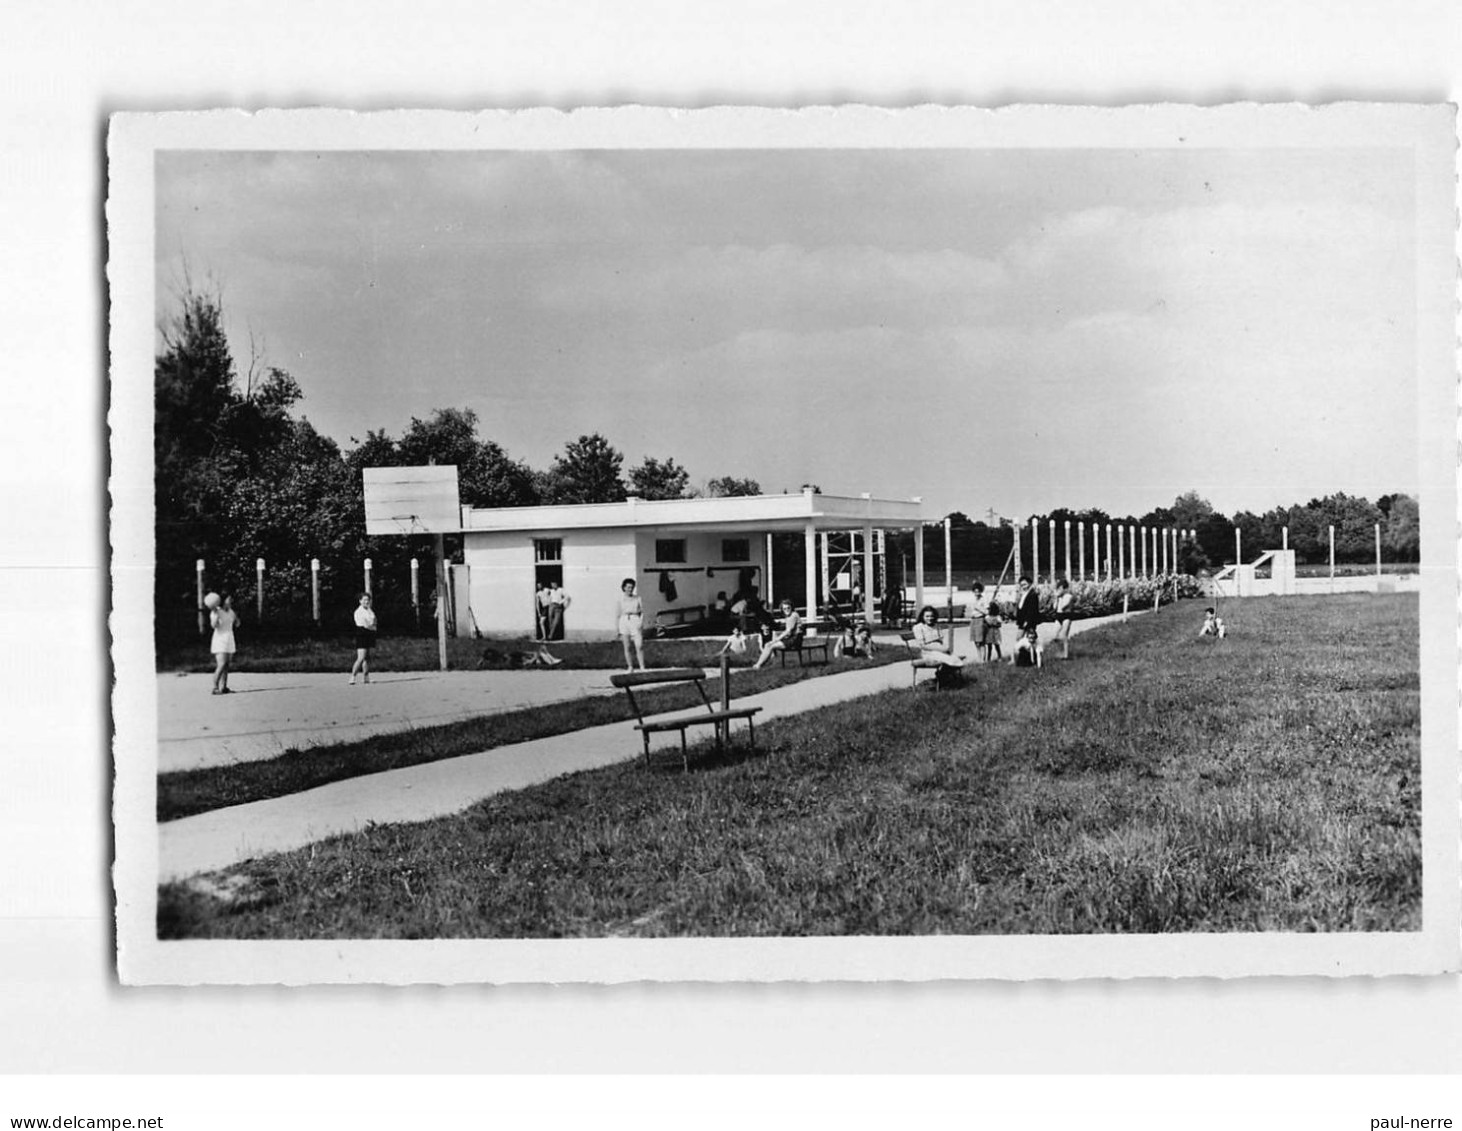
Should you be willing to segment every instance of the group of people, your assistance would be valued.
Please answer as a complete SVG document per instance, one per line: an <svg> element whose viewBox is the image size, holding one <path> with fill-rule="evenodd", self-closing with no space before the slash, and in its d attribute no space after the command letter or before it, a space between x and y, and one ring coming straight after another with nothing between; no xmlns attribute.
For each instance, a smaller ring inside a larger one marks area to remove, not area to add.
<svg viewBox="0 0 1462 1131"><path fill-rule="evenodd" d="M1019 666L1040 666L1044 655L1039 640L1039 626L1043 618L1038 594L1030 577L1023 576L1018 580L1015 619L1018 641L1014 662ZM948 682L967 662L954 649L938 625L938 611L932 606L924 606L912 631L922 659L933 663L942 682ZM970 611L970 642L982 662L1003 658L1001 635L1004 622L991 597L987 598L983 584L975 583ZM1067 580L1057 581L1053 613L1057 628L1055 642L1061 644L1061 659L1070 659L1069 639L1073 617L1074 599Z"/></svg>
<svg viewBox="0 0 1462 1131"><path fill-rule="evenodd" d="M241 623L239 615L233 607L231 594L210 593L203 598L211 629L210 651L215 661L211 694L218 695L231 693L228 681L237 646L236 630ZM353 615L356 656L350 671L349 685L356 685L358 677L368 684L370 680L369 660L376 643L377 619L370 593L361 593Z"/></svg>
<svg viewBox="0 0 1462 1131"><path fill-rule="evenodd" d="M565 613L571 602L560 581L538 583L535 600L537 639L544 641L563 640Z"/></svg>

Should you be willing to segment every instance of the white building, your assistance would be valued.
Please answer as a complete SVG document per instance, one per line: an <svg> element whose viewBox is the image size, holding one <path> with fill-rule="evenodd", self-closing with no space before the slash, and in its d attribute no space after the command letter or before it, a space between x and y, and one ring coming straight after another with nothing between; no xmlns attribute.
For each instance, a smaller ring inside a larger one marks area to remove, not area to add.
<svg viewBox="0 0 1462 1131"><path fill-rule="evenodd" d="M722 593L729 599L747 581L769 602L781 597L768 554L771 533L800 532L806 540L806 569L797 591L810 594L830 592L828 534L860 532L861 576L874 578L874 557L886 530L918 528L922 523L920 500L891 500L818 494L809 489L799 494L655 501L632 498L620 503L498 508L462 508L464 565L455 567L459 634L475 625L484 635L531 636L535 630L535 596L538 583L559 581L572 601L564 622L567 639L593 639L614 637L622 580L633 577L644 603L647 625L700 619ZM865 615L874 616L873 586L862 586ZM922 539L916 539L916 576L922 576Z"/></svg>

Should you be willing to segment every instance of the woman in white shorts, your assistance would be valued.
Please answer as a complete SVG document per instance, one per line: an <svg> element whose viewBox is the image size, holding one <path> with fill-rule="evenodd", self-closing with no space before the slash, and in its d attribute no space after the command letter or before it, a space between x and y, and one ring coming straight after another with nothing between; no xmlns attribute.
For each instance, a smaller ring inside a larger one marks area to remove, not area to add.
<svg viewBox="0 0 1462 1131"><path fill-rule="evenodd" d="M230 594L220 598L211 592L204 601L210 609L210 622L213 630L210 649L216 660L212 694L229 694L228 677L236 646L234 631L239 621L238 615L234 612Z"/></svg>
<svg viewBox="0 0 1462 1131"><path fill-rule="evenodd" d="M643 649L643 606L641 598L636 595L636 581L627 577L621 584L622 595L618 603L618 632L623 646L627 671L634 671L631 646L638 657L640 671L646 670Z"/></svg>

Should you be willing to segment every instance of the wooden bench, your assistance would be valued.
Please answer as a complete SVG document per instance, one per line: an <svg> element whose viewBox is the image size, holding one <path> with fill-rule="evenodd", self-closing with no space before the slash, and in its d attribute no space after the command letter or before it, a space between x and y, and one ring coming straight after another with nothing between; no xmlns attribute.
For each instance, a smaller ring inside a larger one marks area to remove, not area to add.
<svg viewBox="0 0 1462 1131"><path fill-rule="evenodd" d="M649 766L651 734L673 731L680 732L683 767L688 770L687 731L691 726L713 725L718 750L729 738L731 720L744 718L747 722L751 747L755 750L754 715L762 711L761 707L732 708L713 704L704 687L704 671L696 668L673 668L639 672L617 673L610 677L612 685L625 691L632 711L638 720L635 729L642 733L645 762ZM635 689L677 683L694 683L705 706L705 712L694 711L648 721L634 694Z"/></svg>
<svg viewBox="0 0 1462 1131"><path fill-rule="evenodd" d="M781 666L786 667L786 659L789 653L794 654L798 657L799 667L804 665L803 655L820 651L823 665L829 662L829 651L830 639L826 637L808 637L805 633L795 646L784 645L780 650L780 660Z"/></svg>
<svg viewBox="0 0 1462 1131"><path fill-rule="evenodd" d="M662 609L655 614L655 622L653 630L656 634L663 634L667 626L661 618L669 618L671 627L679 627L689 623L698 622L706 618L706 606L701 605Z"/></svg>

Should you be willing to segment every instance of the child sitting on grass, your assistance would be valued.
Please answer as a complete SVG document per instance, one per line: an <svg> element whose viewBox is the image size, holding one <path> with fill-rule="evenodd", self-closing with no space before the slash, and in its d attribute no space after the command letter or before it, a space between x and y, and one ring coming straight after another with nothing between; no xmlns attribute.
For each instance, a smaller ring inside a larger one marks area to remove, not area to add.
<svg viewBox="0 0 1462 1131"><path fill-rule="evenodd" d="M718 657L725 654L740 655L745 655L747 648L747 639L740 627L736 625L720 650L716 653Z"/></svg>
<svg viewBox="0 0 1462 1131"><path fill-rule="evenodd" d="M1205 619L1199 635L1204 636L1212 635L1218 638L1224 638L1226 634L1226 627L1222 619L1218 616L1214 607L1206 607L1205 612Z"/></svg>

